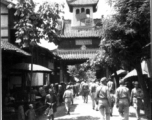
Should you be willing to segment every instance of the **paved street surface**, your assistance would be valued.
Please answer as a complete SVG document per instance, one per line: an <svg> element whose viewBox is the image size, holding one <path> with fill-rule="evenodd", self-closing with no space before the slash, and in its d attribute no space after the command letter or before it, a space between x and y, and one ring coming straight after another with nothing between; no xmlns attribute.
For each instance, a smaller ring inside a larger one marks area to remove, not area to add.
<svg viewBox="0 0 152 120"><path fill-rule="evenodd" d="M57 113L55 115L55 120L100 120L100 112L98 111L93 110L91 104L91 100L89 96L89 100L88 103L83 103L82 98L81 96L74 98L74 105L71 106L71 110L70 115L66 115L64 105L63 105L59 107L58 108ZM113 117L112 115L111 120L119 120L118 111L119 110L115 107L114 106ZM130 115L129 120L136 120L135 115L134 109L131 106L130 109ZM144 118L144 112L142 110L141 112L142 116L141 120L148 120ZM46 120L48 119L44 116L42 116L38 119L41 120Z"/></svg>

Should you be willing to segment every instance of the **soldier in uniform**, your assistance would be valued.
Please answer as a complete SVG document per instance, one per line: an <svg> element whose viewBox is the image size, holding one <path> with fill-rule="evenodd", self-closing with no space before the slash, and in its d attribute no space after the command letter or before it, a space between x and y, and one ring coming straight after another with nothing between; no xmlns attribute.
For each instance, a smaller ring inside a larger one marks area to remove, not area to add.
<svg viewBox="0 0 152 120"><path fill-rule="evenodd" d="M91 85L90 86L90 94L92 102L92 108L98 110L97 107L95 100L95 95L97 86L95 82L96 81L92 81Z"/></svg>
<svg viewBox="0 0 152 120"><path fill-rule="evenodd" d="M66 90L63 95L63 98L65 103L65 107L67 111L67 114L70 114L70 107L71 103L73 100L73 95L70 89L71 89L69 85L66 87Z"/></svg>
<svg viewBox="0 0 152 120"><path fill-rule="evenodd" d="M136 82L134 82L134 87L131 92L131 101L133 105L134 109L135 107L137 120L140 120L140 110L142 107L143 101L142 103L143 99L143 95L144 97L143 92L141 88L139 88L139 84L136 80Z"/></svg>
<svg viewBox="0 0 152 120"><path fill-rule="evenodd" d="M129 113L130 99L130 94L129 90L125 85L125 83L123 79L119 81L120 85L116 90L116 106L118 109L120 117L120 120L124 119L122 120L128 120L129 118Z"/></svg>
<svg viewBox="0 0 152 120"><path fill-rule="evenodd" d="M107 86L106 87L107 81L106 82L107 78L105 77L103 77L100 81L101 84L97 89L95 97L97 103L98 102L100 113L101 111L101 120L104 120L106 117L106 120L110 120L110 111L111 101L110 92Z"/></svg>
<svg viewBox="0 0 152 120"><path fill-rule="evenodd" d="M89 86L87 82L86 81L85 79L83 86L82 84L82 94L84 102L85 103L89 102L88 101L89 90Z"/></svg>
<svg viewBox="0 0 152 120"><path fill-rule="evenodd" d="M111 78L110 78L107 84L109 91L112 91L110 92L114 93L114 83Z"/></svg>

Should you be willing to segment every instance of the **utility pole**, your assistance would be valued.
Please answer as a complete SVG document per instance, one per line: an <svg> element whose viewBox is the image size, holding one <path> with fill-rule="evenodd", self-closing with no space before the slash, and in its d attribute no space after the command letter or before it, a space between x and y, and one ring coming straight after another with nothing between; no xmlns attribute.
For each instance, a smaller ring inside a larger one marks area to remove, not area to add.
<svg viewBox="0 0 152 120"><path fill-rule="evenodd" d="M1 52L2 52L0 47L0 119L1 120L2 120L2 53ZM0 46L1 44L1 37L0 39ZM1 33L0 32L0 34L1 34Z"/></svg>
<svg viewBox="0 0 152 120"><path fill-rule="evenodd" d="M150 31L151 29L150 34L151 32L150 36L151 34L151 39L150 50L150 54L151 62L150 60L151 64L150 63L151 66L150 67L152 68L152 1L150 0ZM150 77L152 78L152 74ZM152 72L151 70L150 72Z"/></svg>

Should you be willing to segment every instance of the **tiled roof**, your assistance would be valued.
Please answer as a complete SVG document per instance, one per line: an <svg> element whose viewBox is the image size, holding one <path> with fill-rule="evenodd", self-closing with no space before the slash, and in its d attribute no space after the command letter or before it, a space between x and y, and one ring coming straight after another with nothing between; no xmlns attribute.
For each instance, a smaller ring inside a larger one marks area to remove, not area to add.
<svg viewBox="0 0 152 120"><path fill-rule="evenodd" d="M75 60L82 59L89 59L94 57L97 53L98 49L90 49L82 50L78 49L68 50L63 49L65 50L61 49L63 50L60 49L56 51L58 52L57 53L60 58L61 56L61 59L66 60L72 60L77 59Z"/></svg>
<svg viewBox="0 0 152 120"><path fill-rule="evenodd" d="M62 37L60 38L76 38L89 37L100 37L101 35L101 31L99 30L94 31L96 30L70 30L63 33L65 34L60 36Z"/></svg>
<svg viewBox="0 0 152 120"><path fill-rule="evenodd" d="M4 40L1 40L1 49L4 50L13 51L26 56L30 56L30 54L21 49L10 43Z"/></svg>
<svg viewBox="0 0 152 120"><path fill-rule="evenodd" d="M99 0L67 0L67 3L72 6L81 5L96 5L97 4Z"/></svg>
<svg viewBox="0 0 152 120"><path fill-rule="evenodd" d="M64 26L63 30L64 28L63 32L64 31L62 35L61 34L61 38L79 38L94 37L101 37L102 33L101 27L100 29L96 29L95 27L96 23L101 21L100 19L96 20L98 19L94 19L94 27L86 27L88 26L84 27L86 26L82 27L76 28L71 27L71 21L69 20L65 20L64 22Z"/></svg>

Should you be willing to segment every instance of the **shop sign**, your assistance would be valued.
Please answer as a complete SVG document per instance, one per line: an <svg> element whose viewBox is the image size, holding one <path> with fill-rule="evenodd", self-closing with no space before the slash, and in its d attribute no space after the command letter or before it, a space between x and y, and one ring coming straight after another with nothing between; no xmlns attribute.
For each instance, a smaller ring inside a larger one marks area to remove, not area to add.
<svg viewBox="0 0 152 120"><path fill-rule="evenodd" d="M74 44L79 45L92 45L92 40L91 39L89 40L76 40L76 43Z"/></svg>

